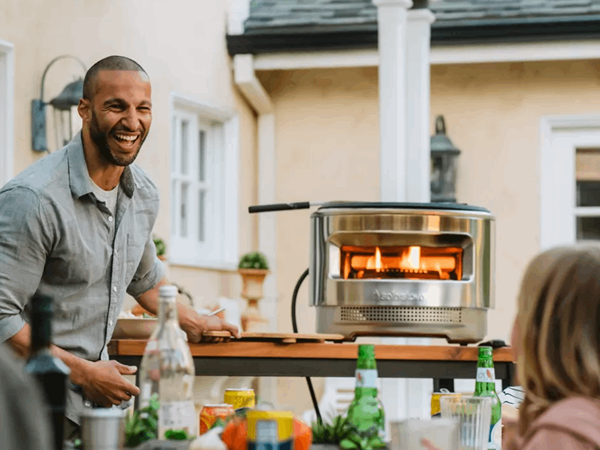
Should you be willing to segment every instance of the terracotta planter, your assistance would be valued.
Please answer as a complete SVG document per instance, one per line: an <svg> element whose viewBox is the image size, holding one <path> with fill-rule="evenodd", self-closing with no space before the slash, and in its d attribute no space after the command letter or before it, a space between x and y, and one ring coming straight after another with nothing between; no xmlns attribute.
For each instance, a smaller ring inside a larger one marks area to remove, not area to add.
<svg viewBox="0 0 600 450"><path fill-rule="evenodd" d="M242 292L242 296L247 299L251 299L256 300L260 299L264 296L263 289L264 280L269 271L270 270L254 269L238 269L238 273L242 276L243 283Z"/></svg>

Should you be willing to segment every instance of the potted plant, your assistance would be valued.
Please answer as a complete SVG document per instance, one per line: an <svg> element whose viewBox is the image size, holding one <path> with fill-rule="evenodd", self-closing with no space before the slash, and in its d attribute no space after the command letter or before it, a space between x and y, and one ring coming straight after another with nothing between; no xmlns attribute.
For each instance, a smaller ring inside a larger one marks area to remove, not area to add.
<svg viewBox="0 0 600 450"><path fill-rule="evenodd" d="M339 450L340 447L340 443L349 437L352 430L346 418L340 415L333 419L332 424L315 422L312 423L312 434L313 438L311 448L315 450Z"/></svg>
<svg viewBox="0 0 600 450"><path fill-rule="evenodd" d="M268 319L261 316L258 307L258 302L263 296L263 288L264 280L269 271L269 266L266 258L261 252L250 252L241 257L238 267L238 273L241 275L243 283L242 292L242 297L246 299L248 303L246 310L241 314L241 323L243 331L261 331L262 327L268 323Z"/></svg>
<svg viewBox="0 0 600 450"><path fill-rule="evenodd" d="M161 260L164 261L166 260L166 245L164 241L160 238L156 236L153 236L153 240L154 244L155 244L157 257Z"/></svg>
<svg viewBox="0 0 600 450"><path fill-rule="evenodd" d="M238 271L242 277L243 283L242 296L249 300L260 300L263 296L263 286L264 280L269 271L269 266L266 258L261 252L250 252L241 257L238 267Z"/></svg>

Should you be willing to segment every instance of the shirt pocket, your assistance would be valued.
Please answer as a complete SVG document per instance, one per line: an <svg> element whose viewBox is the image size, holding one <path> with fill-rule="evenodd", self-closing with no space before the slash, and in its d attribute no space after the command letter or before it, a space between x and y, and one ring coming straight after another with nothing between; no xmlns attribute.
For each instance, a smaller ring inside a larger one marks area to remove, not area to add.
<svg viewBox="0 0 600 450"><path fill-rule="evenodd" d="M127 279L130 280L134 278L143 256L146 244L146 239L142 236L135 234L127 234L127 250L126 269Z"/></svg>

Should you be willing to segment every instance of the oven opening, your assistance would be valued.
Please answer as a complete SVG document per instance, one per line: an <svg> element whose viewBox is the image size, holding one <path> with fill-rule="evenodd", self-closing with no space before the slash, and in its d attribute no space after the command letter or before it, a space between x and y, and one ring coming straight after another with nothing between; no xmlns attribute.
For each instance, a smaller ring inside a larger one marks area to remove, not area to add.
<svg viewBox="0 0 600 450"><path fill-rule="evenodd" d="M409 246L364 246L342 245L340 249L340 274L342 279L386 279L463 280L463 247L434 247L413 245Z"/></svg>

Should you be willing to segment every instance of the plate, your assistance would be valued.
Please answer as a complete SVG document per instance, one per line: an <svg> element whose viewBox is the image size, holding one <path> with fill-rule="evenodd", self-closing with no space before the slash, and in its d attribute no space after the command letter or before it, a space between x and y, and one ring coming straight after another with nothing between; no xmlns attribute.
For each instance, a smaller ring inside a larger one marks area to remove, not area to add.
<svg viewBox="0 0 600 450"><path fill-rule="evenodd" d="M137 319L127 318L118 319L114 329L112 339L146 339L150 337L157 324L157 319L153 318L141 318Z"/></svg>

